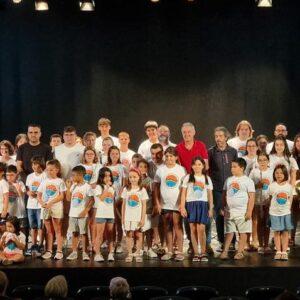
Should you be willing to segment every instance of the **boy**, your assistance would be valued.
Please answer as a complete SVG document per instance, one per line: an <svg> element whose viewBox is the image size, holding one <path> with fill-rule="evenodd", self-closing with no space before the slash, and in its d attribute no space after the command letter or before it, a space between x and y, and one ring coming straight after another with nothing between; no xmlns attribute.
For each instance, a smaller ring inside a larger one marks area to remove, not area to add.
<svg viewBox="0 0 300 300"><path fill-rule="evenodd" d="M128 146L130 142L130 137L128 133L126 132L120 132L118 135L120 147L120 157L121 163L125 166L128 171L129 169L132 161L132 157L135 153L134 151L130 150Z"/></svg>
<svg viewBox="0 0 300 300"><path fill-rule="evenodd" d="M83 248L82 259L85 261L90 261L89 257L86 251L87 247L87 219L88 213L93 204L92 194L92 190L89 184L84 181L84 176L86 172L84 166L77 166L72 169L72 179L73 183L69 180L67 180L66 185L67 189L66 194L66 199L71 202L69 216L69 231L72 232L72 252L67 258L67 260L76 260L78 256L77 250L79 233L82 241L82 250Z"/></svg>
<svg viewBox="0 0 300 300"><path fill-rule="evenodd" d="M50 138L50 145L52 148L52 152L54 152L54 148L62 144L62 136L59 134L52 134Z"/></svg>
<svg viewBox="0 0 300 300"><path fill-rule="evenodd" d="M241 158L237 158L232 161L231 168L232 176L227 179L224 184L223 201L225 224L225 243L223 251L220 256L221 259L228 259L228 251L235 232L238 232L240 237L239 240L238 250L233 259L239 260L244 258L243 251L245 247L247 238L247 233L252 233L252 223L251 218L254 205L255 189L254 182L248 177L244 173L246 166L246 161Z"/></svg>

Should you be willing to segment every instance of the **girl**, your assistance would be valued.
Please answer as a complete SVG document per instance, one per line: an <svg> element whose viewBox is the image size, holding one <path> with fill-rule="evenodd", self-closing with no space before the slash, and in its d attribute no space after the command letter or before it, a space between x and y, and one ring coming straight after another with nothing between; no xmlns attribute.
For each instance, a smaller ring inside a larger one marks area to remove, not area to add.
<svg viewBox="0 0 300 300"><path fill-rule="evenodd" d="M100 246L104 240L104 232L106 233L106 237L109 244L109 248L108 261L114 261L113 248L113 234L115 214L114 209L115 211L114 190L112 187L113 180L113 176L111 171L108 167L104 167L100 169L98 181L96 186L94 190L94 194L96 210L96 229L95 250L96 254L93 261L99 262L103 262L104 259L100 252Z"/></svg>
<svg viewBox="0 0 300 300"><path fill-rule="evenodd" d="M176 149L173 147L168 147L165 151L165 162L162 166L158 168L154 180L155 183L154 188L155 212L156 212L162 215L163 223L167 244L168 252L161 257L162 260L170 260L173 255L174 238L173 237L173 228L175 231L176 240L178 248L178 251L174 259L181 262L184 258L183 251L183 236L182 219L179 211L180 193L181 183L183 178L186 174L184 168L176 163L178 157Z"/></svg>
<svg viewBox="0 0 300 300"><path fill-rule="evenodd" d="M108 158L107 167L112 171L113 179L113 187L115 191L116 209L116 213L115 218L116 226L117 240L116 249L116 253L121 253L123 252L121 244L123 233L121 221L122 216L121 218L122 203L120 200L120 196L123 188L125 184L125 167L121 164L120 157L120 152L117 146L111 146L108 151Z"/></svg>
<svg viewBox="0 0 300 300"><path fill-rule="evenodd" d="M246 155L242 157L246 162L247 164L247 166L245 171L245 175L249 176L250 173L253 168L257 168L258 166L257 159L257 155L258 147L255 139L254 138L250 138L252 139L247 140L246 145Z"/></svg>
<svg viewBox="0 0 300 300"><path fill-rule="evenodd" d="M7 217L8 210L9 194L9 186L6 180L5 179L6 166L5 164L0 162L0 208L1 218L4 219Z"/></svg>
<svg viewBox="0 0 300 300"><path fill-rule="evenodd" d="M62 247L63 241L62 234L63 200L65 195L66 187L64 181L60 178L61 174L61 166L58 160L54 159L47 162L46 166L47 178L42 182L38 188L38 192L37 197L40 204L42 208L42 214L44 222L46 228L47 250L42 257L44 259L50 259L52 256L53 241L54 237L54 231L57 241L57 251L54 259L59 260L63 258Z"/></svg>
<svg viewBox="0 0 300 300"><path fill-rule="evenodd" d="M97 178L99 171L102 166L98 163L98 157L96 151L93 147L89 146L84 149L82 163L81 165L85 168L86 172L85 176L84 174L84 179L86 183L90 184L93 188L96 186ZM91 249L92 251L94 246L96 235L96 223L95 219L96 209L95 203L94 202L93 208L89 210L88 223L90 232L91 242Z"/></svg>
<svg viewBox="0 0 300 300"><path fill-rule="evenodd" d="M269 191L269 187L273 180L273 173L272 169L268 166L269 162L269 156L263 152L259 152L257 160L259 167L252 170L249 176L254 182L256 191L255 196L255 202L252 219L252 232L253 244L258 246L258 253L263 254L267 254L271 252L269 245L269 234L268 221L269 209L268 205Z"/></svg>
<svg viewBox="0 0 300 300"><path fill-rule="evenodd" d="M271 228L274 232L274 238L275 246L277 251L274 258L276 260L288 260L288 256L287 251L288 246L289 230L292 230L293 228L291 217L291 206L293 198L293 189L291 185L288 181L289 177L288 171L285 165L280 164L275 167L273 174L273 178L274 182L270 186L269 190L270 198L270 212L269 210L271 224Z"/></svg>
<svg viewBox="0 0 300 300"><path fill-rule="evenodd" d="M108 152L110 148L110 147L114 145L113 139L111 137L107 137L103 139L102 144L102 152L100 156L100 162L103 166L107 164L108 158Z"/></svg>
<svg viewBox="0 0 300 300"><path fill-rule="evenodd" d="M143 188L141 182L142 180L140 172L136 169L131 169L129 172L129 182L124 189L121 196L123 202L122 207L122 223L126 233L126 243L128 254L124 261L129 262L133 261L132 247L133 249L133 241L134 235L136 238L136 249L135 256L136 262L143 262L142 251L143 234L141 230L145 223L146 209L146 201L148 200L148 196L145 188Z"/></svg>
<svg viewBox="0 0 300 300"><path fill-rule="evenodd" d="M192 165L191 174L186 175L183 181L181 195L181 215L185 218L187 218L190 225L192 246L193 246L194 256L193 261L198 262L200 261L207 262L208 258L206 252L206 243L205 224L206 226L213 215L213 198L212 193L213 187L211 179L207 176L207 172L205 166L205 161L200 157L195 157L192 161ZM200 243L201 249L201 253L199 257L198 253L198 243Z"/></svg>
<svg viewBox="0 0 300 300"><path fill-rule="evenodd" d="M142 155L137 153L135 153L132 157L131 168L135 168L134 169L138 168L138 162L143 159Z"/></svg>
<svg viewBox="0 0 300 300"><path fill-rule="evenodd" d="M296 160L291 155L286 141L284 137L282 136L277 136L274 140L273 148L272 149L270 153L270 167L274 169L277 165L281 164L285 166L286 167L288 171L290 184L294 187L296 179L296 174L297 170L299 170Z"/></svg>
<svg viewBox="0 0 300 300"><path fill-rule="evenodd" d="M12 144L7 140L4 140L0 142L0 154L1 154L0 158L0 162L2 162L6 164L7 166L10 165L16 165L16 162L14 157L14 148Z"/></svg>
<svg viewBox="0 0 300 300"><path fill-rule="evenodd" d="M244 120L237 124L235 134L236 132L236 136L233 138L228 140L228 145L234 148L238 151L238 157L243 157L246 153L246 143L248 139L252 138L254 131L251 124L248 121Z"/></svg>
<svg viewBox="0 0 300 300"><path fill-rule="evenodd" d="M299 133L295 136L294 141L294 145L292 151L292 155L293 157L296 161L298 165L298 169L300 166L300 133Z"/></svg>
<svg viewBox="0 0 300 300"><path fill-rule="evenodd" d="M8 216L6 223L6 230L2 236L0 242L0 248L4 249L0 253L0 259L3 265L9 265L15 263L23 262L24 260L23 250L25 249L25 235L20 232L20 227L18 218L13 216Z"/></svg>
<svg viewBox="0 0 300 300"><path fill-rule="evenodd" d="M258 146L258 150L262 152L266 152L266 148L269 141L268 142L268 137L265 135L259 135L256 137L256 141Z"/></svg>

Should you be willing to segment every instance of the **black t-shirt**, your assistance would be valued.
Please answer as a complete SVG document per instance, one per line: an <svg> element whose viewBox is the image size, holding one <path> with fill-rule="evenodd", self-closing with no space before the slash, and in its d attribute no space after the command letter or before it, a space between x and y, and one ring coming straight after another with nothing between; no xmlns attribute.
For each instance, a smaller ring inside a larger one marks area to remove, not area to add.
<svg viewBox="0 0 300 300"><path fill-rule="evenodd" d="M18 148L16 161L21 161L23 162L23 166L22 166L25 173L27 175L33 172L31 165L31 158L35 156L39 156L44 158L45 162L52 159L53 157L52 150L50 146L46 144L42 143L39 144L35 146L30 145L29 143L26 143L22 145Z"/></svg>

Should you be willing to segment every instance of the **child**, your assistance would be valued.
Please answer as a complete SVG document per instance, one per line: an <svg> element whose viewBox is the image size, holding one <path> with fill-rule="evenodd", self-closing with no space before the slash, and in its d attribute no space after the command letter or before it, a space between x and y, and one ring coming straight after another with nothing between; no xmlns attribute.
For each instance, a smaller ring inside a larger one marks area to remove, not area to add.
<svg viewBox="0 0 300 300"><path fill-rule="evenodd" d="M95 241L95 250L96 254L93 261L99 262L103 262L104 259L100 252L100 246L104 240L104 234L106 231L106 237L108 241L109 254L108 255L108 261L114 261L113 248L113 236L115 213L114 214L115 207L114 194L114 190L112 186L113 181L113 177L112 172L109 168L105 167L100 169L98 181L96 186L93 191L95 200L96 212L96 224L97 233Z"/></svg>
<svg viewBox="0 0 300 300"><path fill-rule="evenodd" d="M6 180L5 179L6 166L5 164L0 162L0 208L1 218L4 219L7 217L8 210L9 186Z"/></svg>
<svg viewBox="0 0 300 300"><path fill-rule="evenodd" d="M90 259L87 253L87 219L88 213L93 204L93 195L91 187L88 183L85 182L84 177L86 172L84 167L79 165L72 169L72 181L67 179L66 184L67 189L66 192L66 200L71 202L70 206L69 217L69 232L72 232L72 252L67 258L67 260L76 260L78 257L77 246L78 248L79 234L82 242L82 250L83 248L82 257L83 261L89 261Z"/></svg>
<svg viewBox="0 0 300 300"><path fill-rule="evenodd" d="M192 167L191 174L186 175L183 181L181 196L181 215L186 218L187 218L190 225L191 234L191 238L194 254L193 261L196 262L202 261L207 263L208 259L206 252L206 241L205 226L208 224L209 220L213 215L213 198L212 193L213 187L211 179L207 175L205 164L205 161L200 157L195 157L192 161ZM201 253L199 257L198 253L198 243L200 243L201 249Z"/></svg>
<svg viewBox="0 0 300 300"><path fill-rule="evenodd" d="M137 153L135 153L132 157L131 168L136 169L139 161L143 159L142 155Z"/></svg>
<svg viewBox="0 0 300 300"><path fill-rule="evenodd" d="M108 152L111 146L112 147L114 144L113 139L110 137L105 137L102 142L102 152L100 154L100 162L103 166L107 164L108 158Z"/></svg>
<svg viewBox="0 0 300 300"><path fill-rule="evenodd" d="M52 149L52 152L54 152L55 147L56 147L62 144L62 136L59 134L52 134L50 138L50 145Z"/></svg>
<svg viewBox="0 0 300 300"><path fill-rule="evenodd" d="M271 250L268 245L269 243L269 230L267 222L268 222L269 210L268 204L269 194L269 187L273 180L273 170L268 166L269 162L269 156L263 152L259 152L257 160L259 167L252 170L249 176L253 181L255 185L256 190L255 197L255 202L253 214L253 232L252 230L253 244L255 245L259 245L258 249L258 253L262 254L266 253L267 255Z"/></svg>
<svg viewBox="0 0 300 300"><path fill-rule="evenodd" d="M132 160L132 156L136 153L135 152L129 149L130 137L128 133L126 132L120 132L118 135L120 147L120 158L121 162L127 170L127 172L130 168Z"/></svg>
<svg viewBox="0 0 300 300"><path fill-rule="evenodd" d="M223 201L225 224L225 232L226 232L224 249L220 256L221 259L228 259L228 251L235 232L239 232L239 239L238 250L233 259L239 260L243 259L244 255L243 251L245 247L247 239L247 233L252 233L252 224L251 220L254 203L255 188L254 183L250 178L244 175L246 167L246 161L242 158L238 158L232 161L231 170L233 176L229 177L225 182L224 186Z"/></svg>
<svg viewBox="0 0 300 300"><path fill-rule="evenodd" d="M157 215L153 216L153 196L152 198L153 186L152 188L153 183L152 179L148 175L149 164L144 158L138 162L138 169L141 174L142 180L142 185L146 190L148 195L148 199L146 203L146 214L145 223L142 229L143 232L146 237L147 247L148 247L147 252L147 256L150 258L157 258L157 255L152 248L152 242L157 245L159 242L159 237L158 226L159 216Z"/></svg>
<svg viewBox="0 0 300 300"><path fill-rule="evenodd" d="M126 232L126 243L128 254L124 261L129 262L133 261L132 247L133 249L133 241L134 235L136 238L136 251L135 255L136 262L143 262L142 251L142 240L143 235L141 231L142 227L144 226L146 213L146 201L148 200L148 196L145 188L142 187L141 182L141 176L140 172L136 169L131 169L129 172L129 182L123 191L121 197L123 202L122 207L122 223Z"/></svg>
<svg viewBox="0 0 300 300"><path fill-rule="evenodd" d="M31 232L32 245L30 249L28 249L28 254L31 255L32 251L36 251L39 256L41 252L43 238L43 234L41 216L41 206L37 199L37 191L42 181L46 179L46 175L44 172L45 167L45 163L43 158L38 156L33 156L31 161L33 172L27 176L26 183L28 199L27 204L27 210L29 225ZM39 236L40 245L37 244L37 236Z"/></svg>
<svg viewBox="0 0 300 300"><path fill-rule="evenodd" d="M246 153L246 143L248 139L252 138L254 131L252 128L252 126L248 121L244 120L237 124L236 131L235 130L236 136L233 138L228 140L228 145L234 148L238 151L238 157L243 157Z"/></svg>
<svg viewBox="0 0 300 300"><path fill-rule="evenodd" d="M270 199L270 209L269 211L271 224L271 228L274 232L274 240L275 246L277 251L274 257L275 260L288 260L287 247L288 249L289 230L293 230L293 226L291 218L291 206L293 199L293 190L292 185L288 183L289 176L288 171L285 165L277 165L274 170L273 177L274 182L270 185L269 189Z"/></svg>
<svg viewBox="0 0 300 300"><path fill-rule="evenodd" d="M102 167L100 163L98 163L98 157L96 151L93 147L87 146L89 147L86 147L83 153L82 164L81 164L85 169L86 172L84 176L84 181L94 187L96 186L97 179L99 172L100 168ZM95 203L93 207L89 212L88 221L88 223L90 232L91 242L92 247L94 246L96 235L96 225L95 218L96 210Z"/></svg>
<svg viewBox="0 0 300 300"><path fill-rule="evenodd" d="M0 253L0 259L3 265L10 265L10 264L23 262L24 260L23 250L25 249L25 235L22 233L20 231L19 221L17 217L13 216L9 216L6 221L6 230L2 236L0 242L0 248L4 249Z"/></svg>
<svg viewBox="0 0 300 300"><path fill-rule="evenodd" d="M116 209L115 221L116 225L117 240L116 249L116 253L121 253L123 252L121 244L123 233L121 221L121 217L122 203L120 200L120 196L123 188L125 184L126 175L125 174L125 167L121 164L120 157L120 151L117 146L113 146L109 148L108 154L108 158L107 167L112 171L113 179L113 187L115 191Z"/></svg>
<svg viewBox="0 0 300 300"><path fill-rule="evenodd" d="M287 144L286 139L282 136L277 136L274 140L273 148L272 149L270 153L270 165L273 170L277 165L281 164L285 165L288 171L290 184L294 187L296 179L296 174L297 170L299 170L296 160L292 157Z"/></svg>
<svg viewBox="0 0 300 300"><path fill-rule="evenodd" d="M155 204L154 211L157 213L162 215L163 223L167 244L168 252L161 257L162 260L169 260L172 258L174 245L173 231L174 229L179 252L175 255L175 260L180 261L184 260L183 249L183 236L182 219L179 212L180 194L180 190L183 177L186 175L184 168L176 163L178 156L176 149L173 147L168 147L165 152L165 164L159 167L154 178L154 196Z"/></svg>
<svg viewBox="0 0 300 300"><path fill-rule="evenodd" d="M248 140L246 144L246 155L242 157L245 160L247 164L247 166L245 171L245 175L249 176L251 170L258 167L257 158L257 154L258 148L256 140L253 138L252 138Z"/></svg>
<svg viewBox="0 0 300 300"><path fill-rule="evenodd" d="M66 187L64 181L60 178L61 174L61 166L58 160L54 159L47 162L46 166L47 178L42 182L38 188L38 192L37 197L42 209L41 213L43 217L44 222L46 229L47 250L42 257L44 259L50 259L52 256L52 252L54 236L54 231L57 241L57 250L54 259L59 260L63 258L62 247L63 241L62 234L63 200L65 195Z"/></svg>
<svg viewBox="0 0 300 300"><path fill-rule="evenodd" d="M7 167L6 171L6 175L7 181L9 185L9 195L8 212L10 216L16 216L19 220L21 231L26 234L25 229L26 227L27 229L27 218L25 204L24 195L25 197L26 188L23 182L18 179L18 173L17 168L15 165L11 165Z"/></svg>
<svg viewBox="0 0 300 300"><path fill-rule="evenodd" d="M291 240L289 241L291 246L296 246L295 244L295 240L297 225L299 221L300 217L300 180L297 180L295 184L294 190L293 193L294 196L292 206L291 208L292 212L292 219L294 227L294 228L291 232Z"/></svg>

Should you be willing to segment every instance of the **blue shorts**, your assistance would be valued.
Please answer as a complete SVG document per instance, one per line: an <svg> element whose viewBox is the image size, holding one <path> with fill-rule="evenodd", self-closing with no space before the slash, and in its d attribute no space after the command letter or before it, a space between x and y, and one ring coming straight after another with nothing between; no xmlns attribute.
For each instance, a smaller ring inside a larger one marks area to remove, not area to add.
<svg viewBox="0 0 300 300"><path fill-rule="evenodd" d="M186 203L187 217L189 223L195 223L207 225L209 221L208 210L208 202L202 201L192 201Z"/></svg>
<svg viewBox="0 0 300 300"><path fill-rule="evenodd" d="M105 223L109 223L113 224L114 223L114 219L112 218L96 218L96 223L101 224Z"/></svg>
<svg viewBox="0 0 300 300"><path fill-rule="evenodd" d="M28 218L29 222L29 225L30 229L40 229L42 228L41 213L41 209L27 209Z"/></svg>
<svg viewBox="0 0 300 300"><path fill-rule="evenodd" d="M290 214L288 215L280 216L276 216L270 215L270 217L271 229L274 231L285 231L292 230L294 227L292 223L291 215Z"/></svg>

